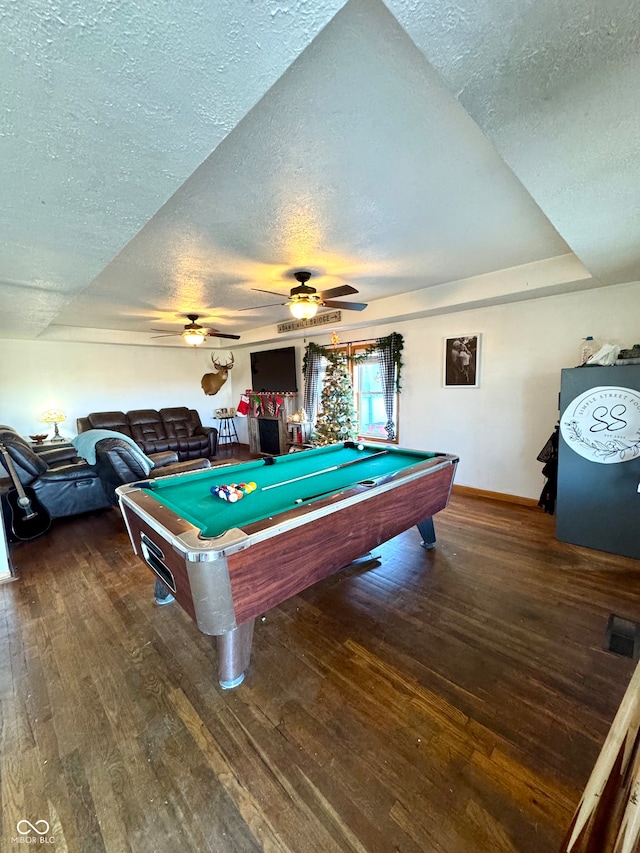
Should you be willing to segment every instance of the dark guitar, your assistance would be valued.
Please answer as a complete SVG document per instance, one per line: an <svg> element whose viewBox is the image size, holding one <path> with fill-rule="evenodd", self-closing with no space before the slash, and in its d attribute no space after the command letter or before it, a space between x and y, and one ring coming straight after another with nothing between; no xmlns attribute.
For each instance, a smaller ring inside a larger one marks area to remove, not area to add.
<svg viewBox="0 0 640 853"><path fill-rule="evenodd" d="M31 540L45 533L50 528L51 520L46 509L41 505L36 496L34 490L21 484L10 457L4 445L0 442L0 451L2 455L4 464L11 477L14 486L5 495L10 514L10 523L11 531L16 539L24 541Z"/></svg>

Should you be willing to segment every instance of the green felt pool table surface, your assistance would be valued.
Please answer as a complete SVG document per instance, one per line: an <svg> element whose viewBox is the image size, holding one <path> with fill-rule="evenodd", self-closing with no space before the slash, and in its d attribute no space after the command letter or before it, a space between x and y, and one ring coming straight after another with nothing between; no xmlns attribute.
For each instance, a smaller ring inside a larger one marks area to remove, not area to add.
<svg viewBox="0 0 640 853"><path fill-rule="evenodd" d="M439 454L367 445L360 449L356 446L334 445L265 460L261 459L228 466L221 466L182 476L160 478L152 482L146 491L178 515L200 529L204 537L217 537L231 528L239 528L286 511L317 496L325 497L357 483L378 479L434 458ZM255 482L257 488L233 504L211 493L212 486Z"/></svg>

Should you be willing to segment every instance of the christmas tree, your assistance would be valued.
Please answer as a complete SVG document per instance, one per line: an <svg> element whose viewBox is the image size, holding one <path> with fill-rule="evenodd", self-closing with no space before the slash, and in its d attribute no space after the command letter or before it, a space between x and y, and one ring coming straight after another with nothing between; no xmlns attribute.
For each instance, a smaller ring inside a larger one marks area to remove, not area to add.
<svg viewBox="0 0 640 853"><path fill-rule="evenodd" d="M340 350L336 350L328 355L328 364L324 379L321 395L321 411L317 418L313 439L315 444L322 446L348 440L354 440L357 436L357 417L353 402L353 394L350 374L345 353Z"/></svg>

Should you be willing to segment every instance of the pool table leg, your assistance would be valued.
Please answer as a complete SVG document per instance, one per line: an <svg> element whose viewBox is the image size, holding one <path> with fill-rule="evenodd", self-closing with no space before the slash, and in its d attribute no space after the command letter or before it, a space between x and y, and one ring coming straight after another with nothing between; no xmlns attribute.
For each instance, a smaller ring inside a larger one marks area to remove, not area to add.
<svg viewBox="0 0 640 853"><path fill-rule="evenodd" d="M429 517L416 525L423 539L421 546L426 549L431 549L435 547L436 540L433 517Z"/></svg>
<svg viewBox="0 0 640 853"><path fill-rule="evenodd" d="M245 671L249 664L251 652L255 619L250 619L229 632L217 636L218 676L221 687L225 689L231 689L241 684L245 676Z"/></svg>

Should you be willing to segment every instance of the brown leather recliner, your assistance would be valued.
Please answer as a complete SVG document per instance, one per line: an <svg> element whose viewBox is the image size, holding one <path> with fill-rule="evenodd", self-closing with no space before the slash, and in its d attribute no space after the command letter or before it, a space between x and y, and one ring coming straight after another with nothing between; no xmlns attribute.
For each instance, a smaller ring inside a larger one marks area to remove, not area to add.
<svg viewBox="0 0 640 853"><path fill-rule="evenodd" d="M132 433L125 413L118 411L109 411L105 412L93 413L84 418L78 418L76 422L78 433L85 432L91 429L109 429L126 435L133 438Z"/></svg>
<svg viewBox="0 0 640 853"><path fill-rule="evenodd" d="M135 410L127 413L128 423L131 431L131 435L136 443L146 454L150 453L163 452L170 450L177 450L177 446L170 446L175 443L170 442L163 421L159 412L154 410Z"/></svg>
<svg viewBox="0 0 640 853"><path fill-rule="evenodd" d="M184 407L162 408L160 414L171 448L177 450L180 459L191 459L200 456L214 457L217 449L218 430L213 427L203 427L197 412Z"/></svg>
<svg viewBox="0 0 640 853"><path fill-rule="evenodd" d="M0 441L5 446L21 485L31 487L39 501L53 519L111 507L111 502L103 486L102 481L95 467L85 460L75 456L75 450L66 449L54 450L50 452L36 453L25 439L11 428L0 428ZM65 452L67 457L61 458Z"/></svg>

